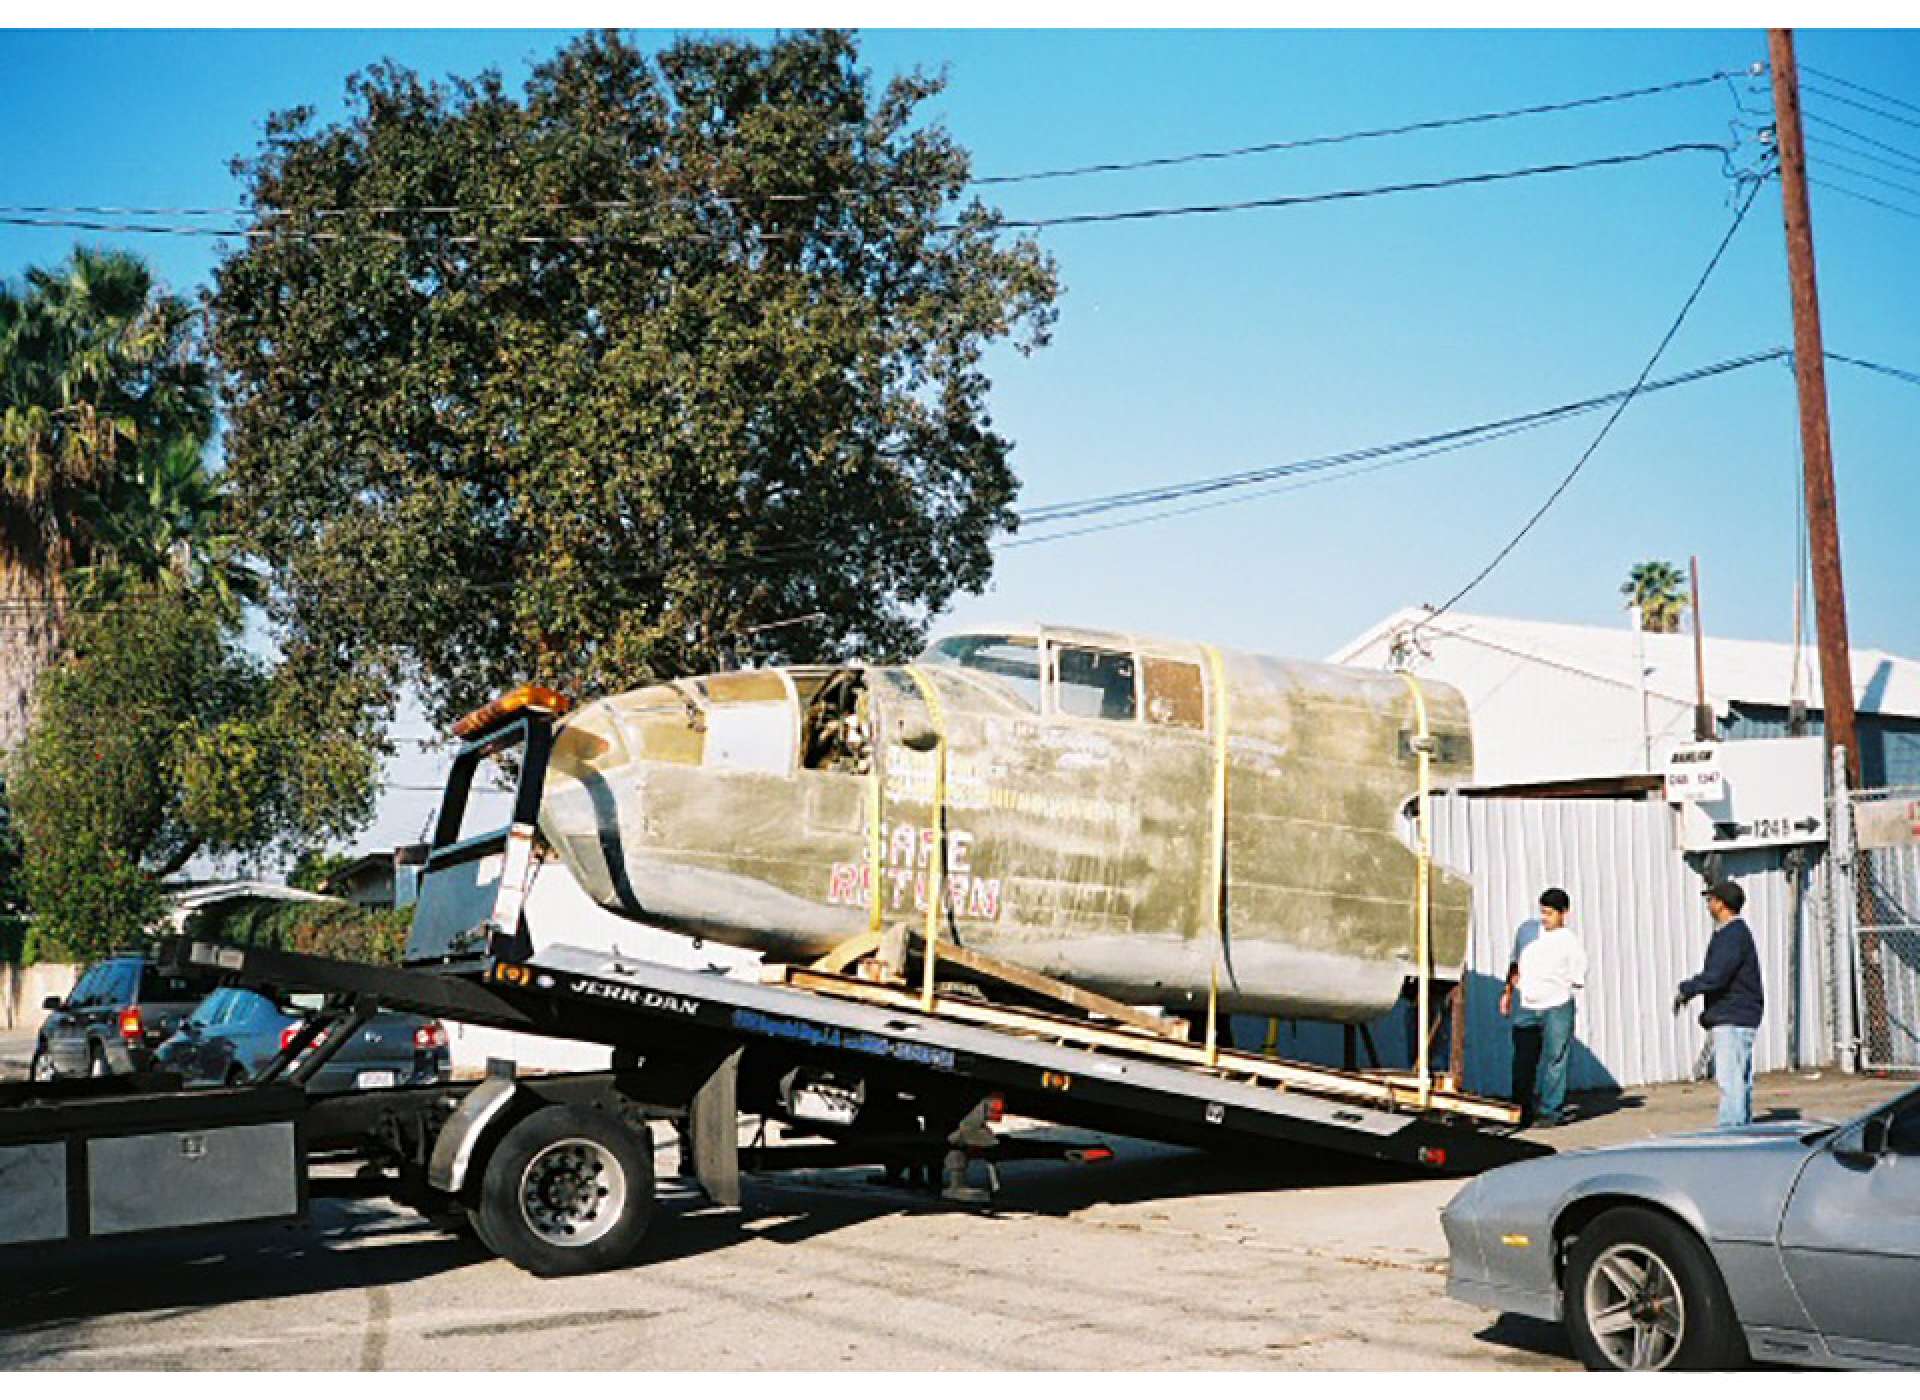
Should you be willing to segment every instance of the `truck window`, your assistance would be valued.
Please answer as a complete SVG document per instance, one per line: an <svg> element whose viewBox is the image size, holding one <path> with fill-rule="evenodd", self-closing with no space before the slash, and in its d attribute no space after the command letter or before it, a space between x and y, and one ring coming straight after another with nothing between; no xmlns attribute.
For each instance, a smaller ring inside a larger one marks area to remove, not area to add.
<svg viewBox="0 0 1920 1400"><path fill-rule="evenodd" d="M925 663L952 665L994 676L1036 713L1040 709L1041 687L1038 644L1032 639L1000 635L966 635L942 638L920 658Z"/></svg>
<svg viewBox="0 0 1920 1400"><path fill-rule="evenodd" d="M1205 697L1200 667L1196 664L1153 657L1143 658L1147 721L1155 725L1201 730L1206 727Z"/></svg>
<svg viewBox="0 0 1920 1400"><path fill-rule="evenodd" d="M1056 645L1053 649L1056 708L1059 713L1076 717L1126 721L1136 718L1135 659L1129 654L1068 645Z"/></svg>

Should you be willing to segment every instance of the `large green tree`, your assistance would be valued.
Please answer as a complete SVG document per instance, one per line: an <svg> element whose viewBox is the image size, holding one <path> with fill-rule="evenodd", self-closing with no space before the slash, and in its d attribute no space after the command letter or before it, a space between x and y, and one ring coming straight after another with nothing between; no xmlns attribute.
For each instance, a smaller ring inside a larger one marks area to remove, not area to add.
<svg viewBox="0 0 1920 1400"><path fill-rule="evenodd" d="M283 637L339 674L415 683L441 720L518 679L605 690L751 653L899 652L917 644L929 613L990 578L990 537L1013 523L1010 443L992 427L983 354L999 341L1029 350L1047 338L1058 288L1051 259L967 198L968 156L918 111L941 81L913 74L874 88L850 35L826 31L756 42L681 38L652 57L617 34L582 37L537 67L520 95L491 73L439 86L388 63L350 80L346 118L320 127L306 109L273 116L258 154L236 163L261 231L220 264L212 305L230 418L226 458L250 544L277 569L273 608Z"/></svg>
<svg viewBox="0 0 1920 1400"><path fill-rule="evenodd" d="M30 268L18 283L0 286L0 643L0 754L12 748L24 732L35 680L60 653L69 621L68 571L94 563L98 499L121 489L140 467L184 440L196 456L212 430L212 390L191 304L160 289L146 265L131 254L80 248L59 268Z"/></svg>
<svg viewBox="0 0 1920 1400"><path fill-rule="evenodd" d="M164 906L161 883L197 857L285 852L331 835L344 836L368 819L378 776L376 752L349 717L310 708L297 666L269 667L242 645L236 613L210 593L156 589L132 591L124 600L76 615L68 655L42 676L29 733L14 755L7 795L22 841L34 952L43 957L88 957L146 931Z"/></svg>

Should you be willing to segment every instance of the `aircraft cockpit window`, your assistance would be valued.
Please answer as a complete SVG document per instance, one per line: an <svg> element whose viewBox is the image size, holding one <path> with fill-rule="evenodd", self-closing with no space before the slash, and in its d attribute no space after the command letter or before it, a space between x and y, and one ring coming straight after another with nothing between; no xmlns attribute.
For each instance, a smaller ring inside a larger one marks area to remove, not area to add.
<svg viewBox="0 0 1920 1400"><path fill-rule="evenodd" d="M866 679L860 670L848 669L835 672L824 681L804 708L802 730L802 764L806 769L863 775L871 770L872 741L863 703Z"/></svg>
<svg viewBox="0 0 1920 1400"><path fill-rule="evenodd" d="M1036 712L1040 709L1041 688L1038 646L1033 640L999 635L966 635L943 638L926 653L924 660L934 664L955 665L994 676L1002 681Z"/></svg>
<svg viewBox="0 0 1920 1400"><path fill-rule="evenodd" d="M1059 713L1073 717L1128 721L1136 718L1136 665L1130 654L1060 644L1053 649L1056 706Z"/></svg>

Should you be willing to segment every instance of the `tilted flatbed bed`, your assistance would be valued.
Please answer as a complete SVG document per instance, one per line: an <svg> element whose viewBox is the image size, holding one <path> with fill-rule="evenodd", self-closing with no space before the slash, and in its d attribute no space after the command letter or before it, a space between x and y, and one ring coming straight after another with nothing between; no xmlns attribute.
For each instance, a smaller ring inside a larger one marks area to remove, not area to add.
<svg viewBox="0 0 1920 1400"><path fill-rule="evenodd" d="M182 936L163 945L166 965L216 971L237 985L325 994L327 1001L250 1087L169 1092L154 1084L9 1085L0 1096L0 1247L244 1221L300 1219L322 1183L307 1170L316 1154L348 1152L368 1163L368 1187L440 1217L467 1220L488 1247L538 1274L579 1273L637 1258L653 1202L652 1123L667 1120L680 1132L684 1165L716 1204L738 1205L741 1170L866 1163L930 1182L952 1201L986 1200L994 1160L1030 1154L1099 1155L1070 1145L1048 1148L995 1131L1002 1113L1077 1128L1247 1155L1327 1150L1449 1175L1466 1175L1547 1150L1511 1135L1512 1106L1459 1093L1445 1077L1336 1070L1192 1042L1154 1026L1151 1018L1061 989L1060 1006L1036 1007L1033 996L989 1000L977 987L917 993L851 957L751 981L557 943L535 949L521 916L549 729L539 715L517 714L474 737L456 758L416 917L412 967L384 967ZM612 1047L607 1073L525 1077L500 1064L478 1083L317 1095L304 1088L317 1067L379 1009L414 1011L442 1019ZM511 826L461 841L458 827L476 762L509 743L526 743ZM741 1113L782 1122L818 1140L812 1146L740 1146ZM959 958L959 972L993 985L991 960ZM1032 976L1003 968L1016 991L1034 991Z"/></svg>

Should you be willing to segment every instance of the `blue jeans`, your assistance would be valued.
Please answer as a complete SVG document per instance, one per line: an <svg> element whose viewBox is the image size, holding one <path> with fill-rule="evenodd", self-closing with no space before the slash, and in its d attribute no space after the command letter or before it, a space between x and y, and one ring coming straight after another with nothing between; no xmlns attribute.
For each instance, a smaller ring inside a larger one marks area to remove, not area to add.
<svg viewBox="0 0 1920 1400"><path fill-rule="evenodd" d="M1745 1125L1752 1121L1752 1057L1756 1028L1725 1025L1711 1027L1715 1075L1720 1094L1718 1124L1724 1127Z"/></svg>
<svg viewBox="0 0 1920 1400"><path fill-rule="evenodd" d="M1513 1018L1515 1064L1514 1101L1521 1105L1528 1118L1532 1118L1537 1075L1537 1116L1551 1120L1563 1112L1575 1018L1575 1003L1570 999L1563 1004L1542 1010L1516 1007Z"/></svg>

